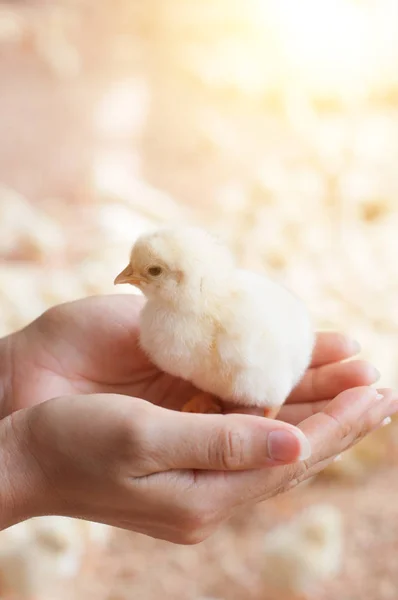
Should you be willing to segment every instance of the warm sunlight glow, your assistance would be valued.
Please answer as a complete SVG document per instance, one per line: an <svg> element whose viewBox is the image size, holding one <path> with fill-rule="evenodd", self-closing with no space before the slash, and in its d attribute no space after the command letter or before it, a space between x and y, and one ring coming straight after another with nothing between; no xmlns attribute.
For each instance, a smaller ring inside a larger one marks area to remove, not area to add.
<svg viewBox="0 0 398 600"><path fill-rule="evenodd" d="M111 151L99 153L94 161L93 172L93 182L96 190L102 195L114 197L129 197L136 180L138 157L132 153L120 151L117 152Z"/></svg>
<svg viewBox="0 0 398 600"><path fill-rule="evenodd" d="M287 69L286 75L306 87L323 93L338 92L348 95L362 92L377 84L384 78L396 75L398 68L398 3L394 0L384 3L347 0L274 0L270 2L260 2L256 5L264 22L272 21Z"/></svg>
<svg viewBox="0 0 398 600"><path fill-rule="evenodd" d="M137 79L116 82L104 95L100 101L94 116L96 128L101 133L106 136L119 137L125 137L139 134L142 126L145 120L148 102L148 92L147 88L143 82Z"/></svg>

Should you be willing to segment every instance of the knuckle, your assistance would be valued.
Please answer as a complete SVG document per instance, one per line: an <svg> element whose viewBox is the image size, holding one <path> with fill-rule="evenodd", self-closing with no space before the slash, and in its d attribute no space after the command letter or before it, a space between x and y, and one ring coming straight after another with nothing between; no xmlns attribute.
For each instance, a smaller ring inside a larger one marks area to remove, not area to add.
<svg viewBox="0 0 398 600"><path fill-rule="evenodd" d="M215 445L216 461L225 470L235 470L245 465L245 459L247 452L247 443L245 437L242 432L235 428L236 429L226 429L220 434Z"/></svg>
<svg viewBox="0 0 398 600"><path fill-rule="evenodd" d="M362 420L361 427L359 433L365 435L371 432L376 428L380 426L382 422L385 417L385 408L379 405L373 410L368 411L364 416Z"/></svg>
<svg viewBox="0 0 398 600"><path fill-rule="evenodd" d="M304 460L302 463L290 465L286 466L283 477L280 482L278 487L277 494L285 493L291 490L304 480L309 469L308 465Z"/></svg>
<svg viewBox="0 0 398 600"><path fill-rule="evenodd" d="M62 305L54 305L46 310L42 315L42 318L48 320L55 320L59 319L62 314L63 309Z"/></svg>
<svg viewBox="0 0 398 600"><path fill-rule="evenodd" d="M31 324L39 331L45 331L54 327L57 327L62 320L64 308L62 305L57 305L47 309L37 320Z"/></svg>
<svg viewBox="0 0 398 600"><path fill-rule="evenodd" d="M217 524L219 519L218 518L217 511L206 503L206 501L202 499L198 500L192 499L189 504L183 507L180 511L180 517L179 521L181 534L188 539L193 541L188 543L197 543L205 538L204 533L211 527Z"/></svg>
<svg viewBox="0 0 398 600"><path fill-rule="evenodd" d="M181 519L180 523L182 531L187 532L194 532L200 530L207 525L208 521L207 515L203 509L199 509L197 510L193 507L188 507L185 511L181 513Z"/></svg>
<svg viewBox="0 0 398 600"><path fill-rule="evenodd" d="M176 543L183 545L196 545L204 541L210 534L205 531L197 530L188 530L190 531L180 532L176 537Z"/></svg>
<svg viewBox="0 0 398 600"><path fill-rule="evenodd" d="M344 420L341 420L333 414L329 412L330 413L325 413L332 422L337 429L337 434L340 440L342 441L351 436L353 429L353 424Z"/></svg>
<svg viewBox="0 0 398 600"><path fill-rule="evenodd" d="M356 429L355 434L349 446L353 446L354 445L366 437L366 436L373 431L378 424L380 419L379 418L375 418L373 414L369 410L369 413L365 414L359 423Z"/></svg>
<svg viewBox="0 0 398 600"><path fill-rule="evenodd" d="M128 460L135 459L139 459L147 457L150 449L151 441L151 430L150 419L147 408L143 405L137 405L135 409L132 417L123 417L120 422L120 428L119 426L120 436L119 441L121 445L122 451Z"/></svg>
<svg viewBox="0 0 398 600"><path fill-rule="evenodd" d="M358 441L364 438L369 433L370 433L374 426L374 424L370 416L365 416L363 420L359 423L357 431L354 439L353 442Z"/></svg>

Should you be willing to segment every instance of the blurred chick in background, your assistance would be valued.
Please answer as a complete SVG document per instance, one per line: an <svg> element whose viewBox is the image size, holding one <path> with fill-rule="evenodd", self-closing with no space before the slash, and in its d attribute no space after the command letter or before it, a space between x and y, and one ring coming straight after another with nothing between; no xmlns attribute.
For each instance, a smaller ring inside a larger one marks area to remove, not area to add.
<svg viewBox="0 0 398 600"><path fill-rule="evenodd" d="M62 586L71 581L81 572L84 562L90 553L104 547L107 542L111 528L102 524L72 519L64 517L51 516L30 519L0 532L0 598L17 598L23 600L31 600L35 599L46 600L61 596Z"/></svg>
<svg viewBox="0 0 398 600"><path fill-rule="evenodd" d="M237 268L228 249L209 233L198 228L166 228L141 236L134 245L128 266L115 278L115 284L126 283L139 287L148 299L141 316L141 345L155 365L166 372L189 381L203 392L194 396L183 409L192 412L219 412L233 408L253 411L260 409L267 417L275 417L294 386L299 382L310 362L314 341L314 334L306 307L293 294L267 277Z"/></svg>
<svg viewBox="0 0 398 600"><path fill-rule="evenodd" d="M263 571L264 585L267 592L264 600L274 600L282 598L286 600L295 600L301 598L307 598L309 594L316 592L317 585L326 579L337 575L342 564L343 542L343 531L341 515L339 511L331 505L314 505L295 517L289 522L276 527L267 534L264 549L264 566Z"/></svg>

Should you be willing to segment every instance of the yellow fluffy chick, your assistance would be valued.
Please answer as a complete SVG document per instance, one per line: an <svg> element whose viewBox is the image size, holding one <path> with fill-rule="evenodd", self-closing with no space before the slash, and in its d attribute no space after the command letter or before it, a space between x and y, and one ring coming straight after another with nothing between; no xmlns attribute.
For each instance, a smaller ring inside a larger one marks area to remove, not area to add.
<svg viewBox="0 0 398 600"><path fill-rule="evenodd" d="M194 397L184 409L193 412L221 412L226 405L262 409L267 416L274 417L294 386L298 383L309 363L314 341L314 334L306 307L292 293L265 276L237 268L227 247L207 232L195 227L163 228L143 235L133 245L129 265L115 278L115 284L128 283L140 288L148 300L141 314L141 345L152 361L163 371L189 381L205 393Z"/></svg>
<svg viewBox="0 0 398 600"><path fill-rule="evenodd" d="M0 532L0 598L17 597L24 600L61 598L64 587L73 582L82 569L83 563L92 552L104 547L107 542L111 528L105 525L57 516L47 516L28 520Z"/></svg>
<svg viewBox="0 0 398 600"><path fill-rule="evenodd" d="M264 549L263 577L265 590L264 600L284 599L289 600L307 598L309 594L315 593L321 582L337 575L341 567L343 550L343 531L341 514L334 506L319 504L309 508L288 522L276 527L267 534Z"/></svg>

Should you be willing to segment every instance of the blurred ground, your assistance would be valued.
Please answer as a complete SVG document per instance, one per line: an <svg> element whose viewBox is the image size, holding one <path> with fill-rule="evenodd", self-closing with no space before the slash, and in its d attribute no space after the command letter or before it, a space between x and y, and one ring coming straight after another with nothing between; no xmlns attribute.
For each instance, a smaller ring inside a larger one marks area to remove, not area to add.
<svg viewBox="0 0 398 600"><path fill-rule="evenodd" d="M319 327L342 328L360 340L364 354L382 370L382 385L397 386L398 326L398 168L398 5L395 0L317 2L258 1L211 1L117 0L66 0L62 2L0 2L0 335L28 322L52 304L92 293L113 292L112 282L135 236L152 223L192 219L226 235L243 266L266 268L301 295L310 306ZM261 579L261 541L270 524L312 501L329 500L344 511L346 526L347 561L342 579L325 587L317 599L395 599L398 579L393 560L398 538L395 498L398 492L398 473L380 460L394 459L394 426L345 462L348 478L316 483L238 517L214 538L196 548L180 548L140 537L117 533L108 559L80 585L83 598L130 599L266 599L265 584Z"/></svg>

